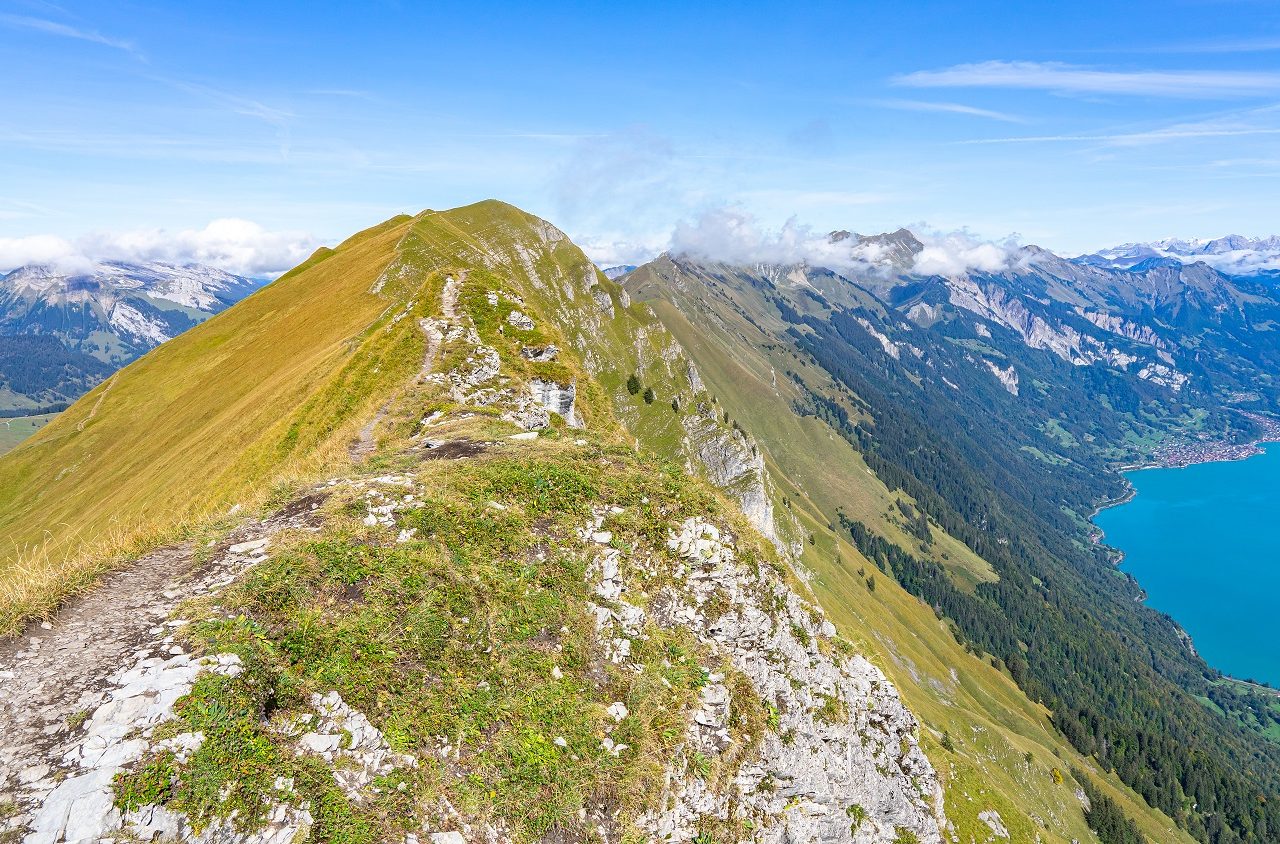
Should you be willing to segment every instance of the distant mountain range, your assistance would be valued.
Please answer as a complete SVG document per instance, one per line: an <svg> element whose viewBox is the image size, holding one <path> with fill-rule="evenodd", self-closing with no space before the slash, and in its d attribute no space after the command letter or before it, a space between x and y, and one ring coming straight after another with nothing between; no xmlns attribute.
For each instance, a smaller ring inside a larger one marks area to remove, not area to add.
<svg viewBox="0 0 1280 844"><path fill-rule="evenodd" d="M620 265L603 268L602 271L607 278L612 279L618 278L628 273L637 268L636 265Z"/></svg>
<svg viewBox="0 0 1280 844"><path fill-rule="evenodd" d="M101 262L87 272L69 273L45 266L24 266L0 277L0 412L37 412L63 407L120 367L252 293L262 282L201 265L189 264Z"/></svg>
<svg viewBox="0 0 1280 844"><path fill-rule="evenodd" d="M1280 793L1280 747L1264 736L1280 721L1280 708L1254 720L1252 704L1228 698L1173 622L1143 606L1141 590L1090 532L1089 518L1099 505L1127 494L1118 467L1155 461L1172 464L1249 454L1251 439L1274 437L1280 413L1280 288L1271 277L1221 272L1201 256L1135 255L1131 266L1062 257L1040 248L939 242L903 230L874 236L837 232L807 248L807 262L722 262L691 254L666 254L618 279L634 302L650 306L688 352L719 413L756 438L765 465L823 509L815 522L833 526L980 651L1001 655L1014 680L1053 712L1053 724L1077 750L1101 763L1202 842L1276 841L1280 811L1246 831L1260 793ZM882 479L891 496L877 498L859 483L864 475ZM970 548L990 566L980 571L961 561L956 548ZM1101 842L1141 841L1137 831L1114 836L1099 822ZM1204 718L1206 697L1229 716ZM774 513L803 512L785 500ZM1150 841L1176 840L1167 827ZM943 551L944 531L959 543Z"/></svg>
<svg viewBox="0 0 1280 844"><path fill-rule="evenodd" d="M1270 412L1280 409L1280 392L1270 388L1268 374L1280 366L1280 339L1272 328L1280 323L1280 292L1265 274L1238 275L1214 267L1210 260L1240 260L1244 252L1280 264L1280 236L1256 241L1234 236L1212 240L1134 244L1079 258L1065 258L1034 245L1009 250L1000 269L942 273L926 271L929 247L907 229L875 236L836 231L828 237L829 246L844 247L830 255L837 269L808 265L733 267L685 255L665 256L649 266L693 266L693 276L722 275L765 278L794 315L833 309L857 313L856 321L892 359L930 361L929 344L947 335L921 376L940 365L946 346L964 348L963 358L1016 396L1023 381L1058 384L1063 376L1025 370L1041 366L1026 350L1044 350L1072 369L1099 365L1124 382L1134 401L1158 400L1171 405L1233 406ZM745 292L735 297L740 307L746 299ZM954 374L943 383L958 383Z"/></svg>
<svg viewBox="0 0 1280 844"><path fill-rule="evenodd" d="M1262 238L1250 238L1239 235L1228 235L1220 238L1187 240L1172 238L1151 242L1128 243L1075 258L1080 263L1126 269L1144 261L1159 260L1172 260L1185 264L1199 261L1226 273L1242 275L1272 272L1280 272L1280 234Z"/></svg>

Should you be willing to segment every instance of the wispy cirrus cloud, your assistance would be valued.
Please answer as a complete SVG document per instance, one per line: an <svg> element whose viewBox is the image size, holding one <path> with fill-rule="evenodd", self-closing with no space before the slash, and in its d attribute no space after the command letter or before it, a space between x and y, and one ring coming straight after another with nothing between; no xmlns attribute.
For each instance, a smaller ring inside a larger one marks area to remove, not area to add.
<svg viewBox="0 0 1280 844"><path fill-rule="evenodd" d="M964 145L1039 143L1095 142L1113 146L1140 146L1180 140L1236 137L1280 134L1280 128L1247 127L1231 128L1208 128L1188 125L1184 128L1172 127L1146 132L1099 134L1019 136L970 140L957 142Z"/></svg>
<svg viewBox="0 0 1280 844"><path fill-rule="evenodd" d="M1182 122L1147 130L1103 133L1041 135L978 139L960 143L967 144L1071 143L1093 143L1115 147L1135 147L1190 140L1238 138L1242 137L1280 135L1280 126L1276 123L1280 115L1280 106L1270 106L1262 108L1240 111L1199 121Z"/></svg>
<svg viewBox="0 0 1280 844"><path fill-rule="evenodd" d="M939 102L903 99L877 99L865 101L868 105L895 110L934 113L952 114L977 117L1011 123L1026 123L1024 119L1008 113L951 102Z"/></svg>
<svg viewBox="0 0 1280 844"><path fill-rule="evenodd" d="M1212 40L1192 42L1178 42L1128 49L1124 52L1151 53L1187 53L1222 54L1267 52L1280 50L1280 37L1264 37L1262 38L1227 40Z"/></svg>
<svg viewBox="0 0 1280 844"><path fill-rule="evenodd" d="M1211 98L1261 96L1280 92L1280 73L1260 71L1187 70L1183 71L1146 70L1130 71L1107 70L1055 62L997 61L957 65L939 70L919 71L894 77L889 81L896 86L919 88L991 88L1047 91L1062 94L1121 95L1185 98Z"/></svg>
<svg viewBox="0 0 1280 844"><path fill-rule="evenodd" d="M34 31L50 35L93 43L125 52L140 60L145 61L144 57L132 42L48 19L4 13L0 15L0 25L12 28Z"/></svg>

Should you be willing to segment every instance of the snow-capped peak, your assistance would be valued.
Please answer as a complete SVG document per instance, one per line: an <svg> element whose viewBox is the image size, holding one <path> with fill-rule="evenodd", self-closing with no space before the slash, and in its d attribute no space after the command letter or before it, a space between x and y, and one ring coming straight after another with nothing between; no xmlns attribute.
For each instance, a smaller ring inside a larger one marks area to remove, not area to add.
<svg viewBox="0 0 1280 844"><path fill-rule="evenodd" d="M178 265L161 262L136 263L106 261L97 263L86 272L69 273L45 266L24 266L0 278L0 288L5 294L29 299L49 299L68 301L105 297L113 300L122 294L135 294L166 301L197 310L212 312L242 297L259 286L258 282L214 268L196 264Z"/></svg>
<svg viewBox="0 0 1280 844"><path fill-rule="evenodd" d="M1080 256L1075 260L1081 263L1127 269L1149 259L1173 259L1185 264L1202 262L1224 273L1242 275L1280 269L1280 236L1252 238L1240 235L1232 234L1216 238L1168 238L1151 242L1128 243Z"/></svg>

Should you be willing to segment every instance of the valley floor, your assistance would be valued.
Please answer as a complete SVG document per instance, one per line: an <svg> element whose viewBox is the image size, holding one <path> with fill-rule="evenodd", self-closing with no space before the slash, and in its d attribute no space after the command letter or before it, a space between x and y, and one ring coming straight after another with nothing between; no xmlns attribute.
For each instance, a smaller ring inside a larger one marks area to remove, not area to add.
<svg viewBox="0 0 1280 844"><path fill-rule="evenodd" d="M57 414L43 414L31 416L17 417L0 420L0 456L16 447L57 416Z"/></svg>

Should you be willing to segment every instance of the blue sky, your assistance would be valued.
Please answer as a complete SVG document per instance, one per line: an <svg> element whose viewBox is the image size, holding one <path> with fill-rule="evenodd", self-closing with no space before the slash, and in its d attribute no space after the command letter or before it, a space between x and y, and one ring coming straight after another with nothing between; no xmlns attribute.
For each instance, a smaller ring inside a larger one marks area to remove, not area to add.
<svg viewBox="0 0 1280 844"><path fill-rule="evenodd" d="M817 231L839 228L870 232L908 226L1022 239L1068 253L1165 236L1263 235L1280 232L1280 3L1268 2L1063 3L632 4L350 3L53 3L0 0L0 266L67 250L146 257L180 252L255 273L282 269L315 243L332 242L393 214L498 197L552 220L604 261L640 258L665 246L675 225L728 206L773 229L793 217Z"/></svg>

